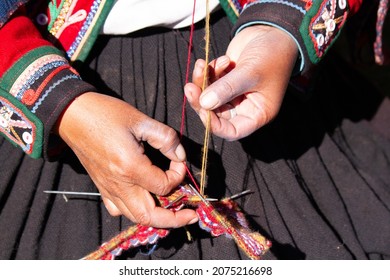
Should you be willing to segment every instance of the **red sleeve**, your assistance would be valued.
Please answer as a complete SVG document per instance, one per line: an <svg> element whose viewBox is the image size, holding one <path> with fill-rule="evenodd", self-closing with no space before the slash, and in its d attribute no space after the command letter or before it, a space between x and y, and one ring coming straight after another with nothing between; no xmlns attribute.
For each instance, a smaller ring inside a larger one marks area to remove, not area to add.
<svg viewBox="0 0 390 280"><path fill-rule="evenodd" d="M9 21L4 27L0 29L0 38L2 38L0 41L0 77L18 60L24 56L28 52L40 47L45 46L50 46L51 44L42 38L39 32L31 22L30 19L24 16L16 16Z"/></svg>
<svg viewBox="0 0 390 280"><path fill-rule="evenodd" d="M68 104L77 96L87 91L94 90L92 86L82 81L79 75L70 65L63 52L51 45L48 41L44 40L30 19L23 15L14 15L0 30L0 133L30 156L35 158L43 156L49 156L55 137L51 132L56 121Z"/></svg>
<svg viewBox="0 0 390 280"><path fill-rule="evenodd" d="M348 0L349 7L352 14L354 14L358 11L362 4L363 0Z"/></svg>

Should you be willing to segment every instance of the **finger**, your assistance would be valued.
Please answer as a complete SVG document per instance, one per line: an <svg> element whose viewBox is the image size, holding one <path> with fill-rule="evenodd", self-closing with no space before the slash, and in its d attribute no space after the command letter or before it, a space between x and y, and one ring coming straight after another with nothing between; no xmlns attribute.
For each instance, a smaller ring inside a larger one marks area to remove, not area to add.
<svg viewBox="0 0 390 280"><path fill-rule="evenodd" d="M190 209L184 209L176 212L166 209L160 207L156 207L151 213L152 217L151 219L151 223L154 227L163 228L177 228L185 226L185 225L192 224L198 221L198 218L195 211Z"/></svg>
<svg viewBox="0 0 390 280"><path fill-rule="evenodd" d="M209 63L209 72L208 74L209 82L212 83L219 79L219 78L223 76L230 70L232 70L228 68L231 67L231 61L229 57L225 55L215 59Z"/></svg>
<svg viewBox="0 0 390 280"><path fill-rule="evenodd" d="M170 165L168 170L164 171L159 167L152 164L152 163L146 155L144 155L137 159L137 164L133 164L132 169L129 169L133 176L131 182L136 185L141 186L146 190L157 195L165 195L182 183L184 179L186 174L186 170L183 162L177 162L171 161Z"/></svg>
<svg viewBox="0 0 390 280"><path fill-rule="evenodd" d="M201 88L203 84L204 72L206 65L206 64L205 60L201 59L198 59L195 63L193 72L192 77L192 82L197 86L200 88Z"/></svg>
<svg viewBox="0 0 390 280"><path fill-rule="evenodd" d="M136 128L136 135L140 135L141 141L145 141L149 143L153 148L157 149L165 156L169 159L173 161L182 162L186 160L186 154L183 146L181 145L179 137L174 129L157 121L153 119L149 119L148 121L145 121Z"/></svg>
<svg viewBox="0 0 390 280"><path fill-rule="evenodd" d="M187 209L176 212L156 206L155 202L150 193L139 187L134 187L131 192L124 192L120 197L115 199L118 206L124 215L135 223L139 223L146 226L151 226L161 228L177 228L197 221L197 216L194 210Z"/></svg>
<svg viewBox="0 0 390 280"><path fill-rule="evenodd" d="M206 111L202 109L200 112L200 117L205 124L208 112L210 112L210 128L213 134L217 136L225 139L231 141L237 140L250 134L255 130L249 129L251 126L251 120L246 117L242 116L236 116L232 119L228 120L224 118L219 118L214 112L210 111ZM247 127L248 129L244 129Z"/></svg>
<svg viewBox="0 0 390 280"><path fill-rule="evenodd" d="M225 55L212 60L209 64L208 67L209 72L208 73L209 82L211 83L215 81L225 74L225 71L228 71L229 67L230 65L231 67L231 61L229 57ZM192 82L197 86L201 88L202 88L204 79L206 63L204 59L198 59L195 64L192 76Z"/></svg>
<svg viewBox="0 0 390 280"><path fill-rule="evenodd" d="M184 90L185 95L191 107L194 111L198 113L200 108L201 108L199 101L199 100L201 93L201 88L192 83L189 83L185 85Z"/></svg>
<svg viewBox="0 0 390 280"><path fill-rule="evenodd" d="M215 114L220 118L222 118L228 120L229 120L237 116L237 111L235 107L230 103L227 103L214 110Z"/></svg>
<svg viewBox="0 0 390 280"><path fill-rule="evenodd" d="M258 82L257 78L253 77L250 79L245 79L249 72L242 67L239 68L237 67L218 80L216 81L207 88L206 88L200 98L200 104L203 109L209 110L213 110L229 102L238 96L246 92L249 92Z"/></svg>
<svg viewBox="0 0 390 280"><path fill-rule="evenodd" d="M201 93L201 88L203 85L205 61L199 58L195 64L193 75L193 83L186 84L184 88L184 92L188 101L190 105L197 113L201 107L199 101ZM209 65L210 70L209 73L209 78L211 83L218 79L225 74L225 72L231 64L231 62L228 56L222 56L212 61Z"/></svg>
<svg viewBox="0 0 390 280"><path fill-rule="evenodd" d="M102 196L103 204L104 202L105 207L111 216L120 216L122 213L118 208L111 200L106 197Z"/></svg>

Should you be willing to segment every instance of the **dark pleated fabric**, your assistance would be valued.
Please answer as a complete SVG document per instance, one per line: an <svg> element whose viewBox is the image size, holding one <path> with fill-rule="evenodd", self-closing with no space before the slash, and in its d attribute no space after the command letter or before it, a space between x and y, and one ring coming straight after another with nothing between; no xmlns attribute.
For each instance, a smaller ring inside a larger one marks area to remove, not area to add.
<svg viewBox="0 0 390 280"><path fill-rule="evenodd" d="M228 142L216 137L211 138L206 194L211 197L220 198L248 190L254 192L237 200L253 228L265 235L274 243L271 250L263 259L390 259L390 160L389 120L390 103L372 85L336 57L328 60L310 97L301 98L304 94L289 90L279 115L272 123L241 141ZM74 155L69 151L57 162L30 159L6 141L1 139L0 152L0 259L79 259L96 249L99 245L130 225L130 221L120 217L113 218L108 214L99 198L55 195L47 195L44 190L96 191L95 187ZM100 37L87 63L81 70L84 79L96 85L102 93L120 97L149 115L179 130L180 126L189 34L188 30L147 29L125 37ZM224 237L212 238L195 224L187 227L193 239L189 242L185 228L174 230L155 247L136 248L122 254L121 258L138 259L247 259L231 239ZM182 141L188 153L188 163L194 175L199 171L204 128L194 112L187 107L185 132ZM224 53L228 44L231 25L222 13L213 14L212 26L211 56L216 57ZM201 25L197 25L192 60L204 57L204 33ZM168 162L151 150L150 155L157 164L164 168Z"/></svg>

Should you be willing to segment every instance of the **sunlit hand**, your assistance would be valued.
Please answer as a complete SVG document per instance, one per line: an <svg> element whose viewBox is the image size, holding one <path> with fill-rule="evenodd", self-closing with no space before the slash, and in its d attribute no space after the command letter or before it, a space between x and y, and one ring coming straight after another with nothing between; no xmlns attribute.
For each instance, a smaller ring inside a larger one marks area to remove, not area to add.
<svg viewBox="0 0 390 280"><path fill-rule="evenodd" d="M145 225L163 228L179 227L197 221L197 216L193 210L186 209L175 212L156 206L155 201L151 194L165 195L180 184L185 176L185 168L183 164L186 154L175 131L171 128L143 114L125 102L118 99L96 93L90 92L82 95L72 102L59 122L58 133L73 150L101 193L103 201L110 214L115 215L122 214L133 221ZM154 165L144 153L143 141L149 143L153 148L157 149L171 161L169 170L164 171Z"/></svg>
<svg viewBox="0 0 390 280"><path fill-rule="evenodd" d="M206 123L207 111L210 111L210 123L211 131L218 136L230 140L236 140L247 136L272 120L278 114L292 71L297 59L298 51L296 43L287 33L274 27L261 25L256 25L244 29L235 36L229 46L225 56L220 57L209 63L210 77L208 83L209 85L202 94L201 89L203 81L203 71L206 66L204 60L198 60L195 65L193 73L192 82L185 85L185 94L191 106L199 115L203 123Z"/></svg>

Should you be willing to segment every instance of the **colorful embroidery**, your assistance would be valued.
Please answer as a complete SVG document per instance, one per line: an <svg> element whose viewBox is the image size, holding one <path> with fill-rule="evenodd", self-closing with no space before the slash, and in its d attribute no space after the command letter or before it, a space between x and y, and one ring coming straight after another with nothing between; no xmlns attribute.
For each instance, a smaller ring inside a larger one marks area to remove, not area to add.
<svg viewBox="0 0 390 280"><path fill-rule="evenodd" d="M64 5L67 1L56 0L53 0L48 3L49 14L50 16L50 22L48 23L47 20L47 16L43 14L39 14L38 17L43 15L45 16L45 20L40 22L37 17L38 24L39 23L41 24L39 25L44 25L48 24L48 25L47 28L50 32L51 34L51 30L56 21L56 20L60 15Z"/></svg>
<svg viewBox="0 0 390 280"><path fill-rule="evenodd" d="M33 18L41 26L43 33L45 30L57 39L52 42L62 47L72 62L78 60L83 61L87 56L94 42L99 34L106 17L114 4L114 0L52 0L45 4L40 5L31 3L33 12L29 16Z"/></svg>
<svg viewBox="0 0 390 280"><path fill-rule="evenodd" d="M243 6L239 1L233 0L221 0L220 3L221 7L224 9L230 20L234 23L235 23L239 15L242 10Z"/></svg>
<svg viewBox="0 0 390 280"><path fill-rule="evenodd" d="M98 14L99 8L101 4L101 0L95 0L92 5L90 11L86 17L83 25L76 37L74 41L70 47L67 51L68 57L72 57L88 31L90 30L90 27L97 14Z"/></svg>
<svg viewBox="0 0 390 280"><path fill-rule="evenodd" d="M15 104L20 103L7 93L0 91L0 132L3 134L15 144L21 147L24 152L35 158L40 157L42 145L41 136L42 138L43 128L42 123L26 108L22 106L17 106L9 101L15 100Z"/></svg>
<svg viewBox="0 0 390 280"><path fill-rule="evenodd" d="M43 138L43 128L42 123L39 119L44 115L47 108L37 113L37 111L43 103L55 90L59 86L63 86L63 82L73 79L80 80L78 73L72 68L59 50L50 46L46 46L34 49L26 54L14 63L0 79L0 86L4 99L1 104L2 114L1 120L2 124L1 132L8 137L10 141L19 146L28 154L34 157L40 157L42 152ZM4 101L8 98L9 102ZM56 99L55 95L52 99Z"/></svg>
<svg viewBox="0 0 390 280"><path fill-rule="evenodd" d="M34 84L40 79L45 76L49 72L56 68L68 65L68 63L66 59L60 56L55 54L46 55L36 60L27 67L19 77L14 82L10 89L10 93L14 96L19 100L22 100L24 95L27 90L31 89Z"/></svg>
<svg viewBox="0 0 390 280"><path fill-rule="evenodd" d="M61 28L63 31L63 27L66 21L68 21L70 17L70 15L73 11L74 7L74 4L72 7L72 2L75 3L78 1L68 0L66 0L61 2L59 7L57 9L57 3L53 4L54 3L50 3L49 7L50 13L51 22L48 27L49 32L54 36L58 38L61 33L60 30Z"/></svg>
<svg viewBox="0 0 390 280"><path fill-rule="evenodd" d="M259 233L251 231L243 213L240 210L237 204L230 199L214 202L209 202L194 189L190 185L180 186L171 195L164 197L157 197L162 207L175 211L185 206L195 207L199 218L199 224L201 228L211 233L212 236L219 236L223 234L230 238L233 238L238 246L252 259L259 259L267 252L272 243ZM139 225L135 225L122 232L109 241L105 243L97 250L83 258L88 260L97 259L113 259L123 251L133 247L149 244L155 244L159 239L168 235L169 230L165 229L158 229Z"/></svg>
<svg viewBox="0 0 390 280"><path fill-rule="evenodd" d="M338 36L347 18L348 10L347 0L328 0L326 1L316 1L312 3L306 1L306 8L308 10L304 17L300 28L300 32L308 52L309 57L312 63L318 63Z"/></svg>

